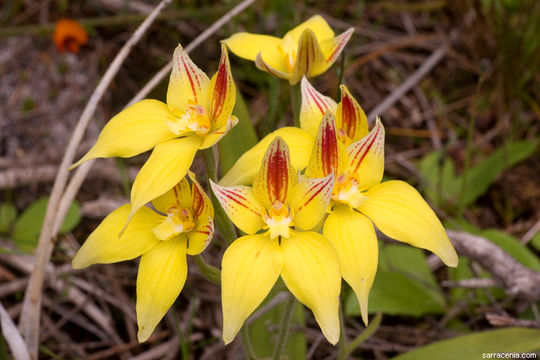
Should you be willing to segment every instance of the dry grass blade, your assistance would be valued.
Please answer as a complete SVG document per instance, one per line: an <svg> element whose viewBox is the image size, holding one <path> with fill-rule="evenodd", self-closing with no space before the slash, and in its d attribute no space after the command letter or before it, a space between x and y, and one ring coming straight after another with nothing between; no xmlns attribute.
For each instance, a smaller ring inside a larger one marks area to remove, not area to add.
<svg viewBox="0 0 540 360"><path fill-rule="evenodd" d="M26 347L26 345L19 332L17 328L4 308L0 302L0 327L3 336L12 352L13 356L15 360L26 360L31 358Z"/></svg>
<svg viewBox="0 0 540 360"><path fill-rule="evenodd" d="M32 357L37 360L39 337L39 324L44 273L46 265L51 255L54 245L54 236L53 231L59 204L68 176L68 165L72 163L78 146L97 106L111 82L134 45L141 39L157 16L172 0L162 0L154 10L140 26L126 43L113 61L98 85L80 117L63 157L53 188L48 205L36 253L36 260L25 295L19 326Z"/></svg>

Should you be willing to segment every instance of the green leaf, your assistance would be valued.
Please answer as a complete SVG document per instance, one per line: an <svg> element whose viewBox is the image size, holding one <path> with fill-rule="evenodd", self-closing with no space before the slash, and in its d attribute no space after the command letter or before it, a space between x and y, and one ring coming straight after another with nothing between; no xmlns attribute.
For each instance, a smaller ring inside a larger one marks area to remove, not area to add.
<svg viewBox="0 0 540 360"><path fill-rule="evenodd" d="M250 119L246 104L241 94L237 88L236 102L233 110L233 114L238 117L239 121L237 125L226 135L218 142L220 157L221 172L224 174L230 169L241 155L255 145L258 141L258 139Z"/></svg>
<svg viewBox="0 0 540 360"><path fill-rule="evenodd" d="M9 233L11 229L12 224L15 219L17 215L17 211L15 207L10 203L6 202L0 205L0 233Z"/></svg>
<svg viewBox="0 0 540 360"><path fill-rule="evenodd" d="M443 157L443 152L432 152L426 155L419 163L419 169L429 184L425 192L429 200L435 203L447 203L448 207L456 206L458 198L462 197L462 205L467 206L475 202L477 198L484 194L495 181L501 173L535 153L537 143L528 141L517 141L508 143L506 147L498 149L474 166L468 169L467 173L459 176L455 176L455 166L453 160L447 156ZM463 184L466 180L465 192L462 195Z"/></svg>
<svg viewBox="0 0 540 360"><path fill-rule="evenodd" d="M33 250L37 244L37 243L44 219L48 202L48 198L42 198L37 200L24 210L20 217L17 220L14 228L13 237L17 246L27 251ZM60 229L60 234L66 233L74 229L80 221L80 207L77 201L74 201L71 205L66 215L66 217Z"/></svg>
<svg viewBox="0 0 540 360"><path fill-rule="evenodd" d="M426 261L424 252L416 248L404 245L392 245L384 246L381 252L380 257L379 269L376 276L370 293L369 304L369 313L379 312L396 315L420 316L426 314L444 313L446 308L445 299ZM345 311L347 315L359 315L360 311L356 298L352 292L345 303Z"/></svg>
<svg viewBox="0 0 540 360"><path fill-rule="evenodd" d="M540 231L533 236L533 237L530 242L531 245L535 250L540 251Z"/></svg>
<svg viewBox="0 0 540 360"><path fill-rule="evenodd" d="M430 360L434 359L443 360L475 360L487 358L496 358L496 355L491 356L488 354L501 353L514 353L532 352L540 350L540 330L535 329L517 328L507 328L505 329L495 330L465 335L433 343L393 358L395 360Z"/></svg>

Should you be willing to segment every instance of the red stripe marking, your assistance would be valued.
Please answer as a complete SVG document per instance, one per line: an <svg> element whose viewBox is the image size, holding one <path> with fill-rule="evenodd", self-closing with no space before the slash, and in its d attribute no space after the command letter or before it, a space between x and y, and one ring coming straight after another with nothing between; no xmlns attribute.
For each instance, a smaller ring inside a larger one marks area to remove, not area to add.
<svg viewBox="0 0 540 360"><path fill-rule="evenodd" d="M353 100L349 97L349 93L342 97L342 127L345 131L349 138L354 139L354 134L356 130L356 120L357 116L356 109L354 105Z"/></svg>
<svg viewBox="0 0 540 360"><path fill-rule="evenodd" d="M228 81L226 68L225 63L223 59L219 66L218 73L214 87L214 90L212 98L212 121L219 116L223 110L223 106L225 101L227 91L227 87Z"/></svg>
<svg viewBox="0 0 540 360"><path fill-rule="evenodd" d="M360 156L360 159L359 159L355 168L354 171L357 171L362 162L369 151L375 140L376 139L379 132L379 128L377 128L376 132L374 132L372 138L367 141L364 142L359 150L355 155L353 162L356 162L358 157Z"/></svg>
<svg viewBox="0 0 540 360"><path fill-rule="evenodd" d="M272 205L276 200L284 203L288 189L289 173L288 155L284 147L283 149L282 141L276 141L272 149L269 151L267 164L265 173L269 199Z"/></svg>
<svg viewBox="0 0 540 360"><path fill-rule="evenodd" d="M331 180L333 178L329 177L324 183L323 181L317 182L309 189L305 193L308 194L316 187L320 185L322 186L318 189L316 189L312 196L308 199L308 201L303 204L300 208L296 210L297 212L303 209L326 187Z"/></svg>
<svg viewBox="0 0 540 360"><path fill-rule="evenodd" d="M308 89L308 92L311 97L322 114L324 114L325 110L321 104L322 100L321 99L315 90L310 86Z"/></svg>
<svg viewBox="0 0 540 360"><path fill-rule="evenodd" d="M185 60L183 56L180 58L183 64L184 68L184 69L189 80L192 91L195 98L194 99L196 103L198 103L197 94L194 82L190 72L191 68L191 66L190 65L188 70L188 65Z"/></svg>
<svg viewBox="0 0 540 360"><path fill-rule="evenodd" d="M321 151L321 159L323 171L323 176L329 175L332 171L332 169L337 172L338 156L338 148L337 139L336 135L335 128L329 121L326 121L322 130L321 142L319 150Z"/></svg>
<svg viewBox="0 0 540 360"><path fill-rule="evenodd" d="M348 41L349 36L343 36L340 40L336 46L336 47L330 56L327 60L327 62L333 61L335 58L335 57L341 48L342 49L344 46L347 39Z"/></svg>
<svg viewBox="0 0 540 360"><path fill-rule="evenodd" d="M246 198L242 196L242 195L231 190L223 189L224 188L220 189L220 194L224 196L228 199L249 210L255 214L255 215L260 216L260 214L256 211L251 208L244 203L239 200L239 199L243 200L247 202ZM226 201L225 204L226 206Z"/></svg>

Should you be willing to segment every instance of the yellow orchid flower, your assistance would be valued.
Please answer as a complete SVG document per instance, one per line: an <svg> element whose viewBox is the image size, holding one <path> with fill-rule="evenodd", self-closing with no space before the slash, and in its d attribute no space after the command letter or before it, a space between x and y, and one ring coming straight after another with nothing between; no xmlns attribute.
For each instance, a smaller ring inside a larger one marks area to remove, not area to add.
<svg viewBox="0 0 540 360"><path fill-rule="evenodd" d="M145 204L163 194L183 178L191 165L197 150L210 147L228 132L239 120L231 115L236 99L236 90L232 76L226 47L222 45L222 52L218 70L211 79L193 63L180 44L173 54L173 67L169 83L166 104L156 100L143 100L127 108L111 119L105 126L99 136L96 143L83 158L70 167L73 168L90 159L106 157L130 157L152 149L152 153L134 181L131 194L131 209L129 219Z"/></svg>
<svg viewBox="0 0 540 360"><path fill-rule="evenodd" d="M326 21L320 15L316 15L286 33L282 39L273 36L241 32L233 35L223 41L233 53L242 58L254 61L258 68L280 78L288 80L291 85L297 84L304 75L311 77L319 75L326 71L336 60L354 32L354 28L350 28L337 37Z"/></svg>
<svg viewBox="0 0 540 360"><path fill-rule="evenodd" d="M331 243L321 235L309 230L316 226L325 214L329 202L334 180L332 173L323 178L298 180L297 173L291 164L288 146L281 137L277 137L269 145L253 186L223 187L211 182L214 193L232 221L238 228L248 234L234 241L225 252L222 263L223 340L227 344L232 341L247 318L265 299L280 275L288 288L298 300L312 310L323 333L330 343L335 344L339 338L338 304L340 289L340 273L337 255ZM267 231L258 234L263 228Z"/></svg>
<svg viewBox="0 0 540 360"><path fill-rule="evenodd" d="M335 114L338 128L338 135L341 141L346 145L359 140L368 133L367 118L363 110L345 85L341 85L341 99L339 105L331 98L320 94L303 76L301 84L302 102L300 116L300 129L295 127L285 127L277 130L263 138L259 143L242 155L231 169L220 179L220 185L226 186L242 184L247 185L252 183L257 170L251 164L260 162L269 143L277 136L282 136L291 148L291 159L294 166L301 171L306 167L312 151L314 141L322 118L326 111L330 111Z"/></svg>
<svg viewBox="0 0 540 360"><path fill-rule="evenodd" d="M93 231L74 257L72 265L75 270L99 263L112 263L132 259L141 255L136 286L137 290L136 311L139 328L138 335L139 342L145 342L181 292L187 276L187 263L186 254L196 255L202 252L212 239L214 228L213 219L214 211L210 200L191 173L192 189L185 177L173 188L151 202L158 213L147 207L142 207L137 211L121 236L117 235L125 224L131 211L131 206L127 204L120 207L107 216L99 226Z"/></svg>
<svg viewBox="0 0 540 360"><path fill-rule="evenodd" d="M373 224L384 234L394 239L405 242L417 247L427 249L438 255L445 264L452 267L457 266L458 257L441 223L433 211L418 192L406 182L393 180L381 183L384 169L384 128L379 118L368 135L346 147L340 139L340 130L336 126L334 115L328 110L322 119L305 175L309 177L319 177L334 174L336 180L332 191L331 212L323 224L323 235L331 241L338 254L341 272L344 279L352 288L359 302L363 321L368 324L368 295L377 270L378 258L378 246Z"/></svg>

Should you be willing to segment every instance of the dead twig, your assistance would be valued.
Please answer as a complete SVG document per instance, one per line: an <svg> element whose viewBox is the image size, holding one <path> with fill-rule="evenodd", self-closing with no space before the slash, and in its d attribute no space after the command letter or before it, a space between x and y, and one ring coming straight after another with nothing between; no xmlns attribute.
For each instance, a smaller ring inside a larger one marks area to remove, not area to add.
<svg viewBox="0 0 540 360"><path fill-rule="evenodd" d="M447 230L448 235L457 251L461 255L465 256L475 261L494 276L495 280L505 287L508 294L519 296L523 300L527 302L536 302L540 300L540 273L527 268L521 264L499 247L490 241L482 237L463 232Z"/></svg>
<svg viewBox="0 0 540 360"><path fill-rule="evenodd" d="M6 311L0 302L0 329L2 333L3 337L6 341L15 360L29 360L31 359L27 349L26 345L17 328Z"/></svg>
<svg viewBox="0 0 540 360"><path fill-rule="evenodd" d="M19 325L29 351L33 359L37 359L39 339L39 327L41 303L41 298L45 269L54 248L55 236L53 232L58 217L61 223L64 217L59 213L60 200L68 177L68 167L73 161L78 146L97 106L109 85L133 47L142 38L159 13L173 0L162 0L134 33L116 56L95 90L81 115L65 152L52 190L39 240L35 258L36 260L25 295Z"/></svg>

